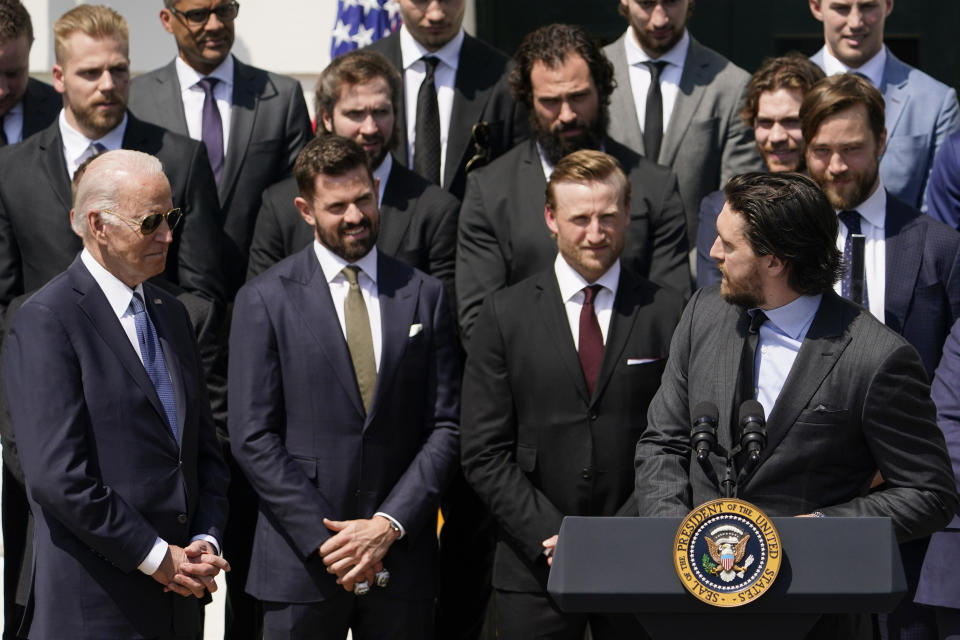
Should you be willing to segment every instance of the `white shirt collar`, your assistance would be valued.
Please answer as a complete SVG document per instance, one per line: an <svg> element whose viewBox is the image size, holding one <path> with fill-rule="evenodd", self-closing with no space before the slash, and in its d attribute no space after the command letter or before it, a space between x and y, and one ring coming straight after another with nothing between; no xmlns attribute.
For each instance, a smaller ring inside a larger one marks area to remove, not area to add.
<svg viewBox="0 0 960 640"><path fill-rule="evenodd" d="M325 278L329 285L337 277L343 278L341 273L344 267L354 263L375 283L377 282L377 250L375 246L363 257L351 264L328 249L314 238L314 249Z"/></svg>
<svg viewBox="0 0 960 640"><path fill-rule="evenodd" d="M627 64L631 66L651 60L664 61L670 64L675 65L681 69L684 67L685 61L689 50L690 40L689 32L685 29L681 38L673 47L660 57L656 58L651 58L642 48L637 41L632 26L627 29L625 36Z"/></svg>
<svg viewBox="0 0 960 640"><path fill-rule="evenodd" d="M549 182L553 172L554 166L548 159L542 146L539 141L536 144L545 178ZM605 152L605 143L601 143L599 150Z"/></svg>
<svg viewBox="0 0 960 640"><path fill-rule="evenodd" d="M826 75L830 76L841 73L854 72L865 76L871 83L875 87L881 87L887 54L886 45L881 47L880 51L858 68L851 68L832 55L826 45L823 49L824 70Z"/></svg>
<svg viewBox="0 0 960 640"><path fill-rule="evenodd" d="M80 256L82 262L103 292L111 308L118 318L122 317L129 309L134 292L139 293L143 299L143 288L140 282L133 290L121 281L98 262L85 247Z"/></svg>
<svg viewBox="0 0 960 640"><path fill-rule="evenodd" d="M175 68L182 92L192 89L199 81L205 77L210 77L218 79L224 86L232 87L234 80L234 59L232 53L226 57L224 61L219 65L209 74L204 75L191 67L178 55L175 60Z"/></svg>
<svg viewBox="0 0 960 640"><path fill-rule="evenodd" d="M790 302L775 309L763 310L769 322L773 323L783 334L797 341L801 341L807 332L820 305L823 295L802 295Z"/></svg>
<svg viewBox="0 0 960 640"><path fill-rule="evenodd" d="M400 41L403 70L407 70L415 63L419 61L422 57L430 55L439 58L441 62L455 70L458 68L460 54L465 36L465 32L462 27L452 39L435 52L431 52L414 39L404 24L400 30Z"/></svg>
<svg viewBox="0 0 960 640"><path fill-rule="evenodd" d="M885 190L882 181L878 181L878 185L874 192L863 202L852 209L856 211L869 223L875 227L881 229L885 228L886 201L887 199Z"/></svg>
<svg viewBox="0 0 960 640"><path fill-rule="evenodd" d="M562 300L566 302L590 284L600 284L615 295L617 290L621 269L619 259L599 278L593 282L588 282L558 253L553 266L560 290Z"/></svg>
<svg viewBox="0 0 960 640"><path fill-rule="evenodd" d="M114 150L122 148L123 139L128 121L128 115L126 111L120 124L102 137L96 140L91 140L75 129L67 122L64 109L61 109L58 122L62 140L64 157L71 179L80 163L79 161L92 143L99 143L109 150Z"/></svg>
<svg viewBox="0 0 960 640"><path fill-rule="evenodd" d="M373 170L373 177L379 181L378 208L382 202L383 196L390 173L392 169L393 162L391 153L387 152L384 157L379 166Z"/></svg>

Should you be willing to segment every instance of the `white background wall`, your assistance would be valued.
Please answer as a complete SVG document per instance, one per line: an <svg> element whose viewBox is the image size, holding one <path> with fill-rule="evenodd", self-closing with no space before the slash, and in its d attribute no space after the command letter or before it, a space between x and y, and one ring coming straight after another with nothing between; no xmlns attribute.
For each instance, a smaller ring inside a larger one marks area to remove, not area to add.
<svg viewBox="0 0 960 640"><path fill-rule="evenodd" d="M318 74L328 63L332 32L337 12L337 0L239 0L241 7L235 26L236 38L233 52L242 60L259 67L298 78L305 89L309 109L313 110L312 90ZM173 36L163 30L158 16L163 4L162 0L101 0L101 4L111 6L126 18L130 27L130 53L132 70L135 74L151 70L167 63L177 53ZM71 8L84 3L76 0L22 0L31 15L35 37L30 59L31 74L49 81L54 60L52 26L58 17ZM475 17L475 0L468 0L464 25L468 32L474 33Z"/></svg>

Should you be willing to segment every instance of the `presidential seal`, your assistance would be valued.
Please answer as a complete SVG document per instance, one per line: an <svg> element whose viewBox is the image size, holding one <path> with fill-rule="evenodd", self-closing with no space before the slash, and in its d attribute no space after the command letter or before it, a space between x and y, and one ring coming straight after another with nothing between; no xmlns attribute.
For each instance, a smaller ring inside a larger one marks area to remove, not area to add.
<svg viewBox="0 0 960 640"><path fill-rule="evenodd" d="M734 607L744 605L762 595L776 579L782 556L782 549L779 536L770 518L754 505L738 499L719 499L701 505L688 514L677 531L674 547L675 568L685 588L697 598L710 605L720 607Z"/></svg>

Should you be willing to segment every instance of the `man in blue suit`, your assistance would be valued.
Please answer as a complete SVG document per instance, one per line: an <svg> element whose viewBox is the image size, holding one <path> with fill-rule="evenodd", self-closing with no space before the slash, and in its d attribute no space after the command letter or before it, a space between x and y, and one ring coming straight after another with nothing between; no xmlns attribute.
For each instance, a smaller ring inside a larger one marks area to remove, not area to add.
<svg viewBox="0 0 960 640"><path fill-rule="evenodd" d="M815 18L823 23L825 46L811 58L828 75L853 71L866 77L883 95L886 105L887 143L880 162L880 175L888 192L916 209L924 206L924 195L936 153L948 135L960 127L960 108L955 90L897 59L883 43L884 21L893 9L894 0L809 0L811 12Z"/></svg>
<svg viewBox="0 0 960 640"><path fill-rule="evenodd" d="M159 159L140 152L117 149L93 159L79 183L71 219L73 230L83 238L83 250L67 270L46 284L19 309L5 344L3 367L7 397L35 525L32 582L20 635L33 639L62 638L195 638L202 630L202 602L205 590L216 590L213 576L229 565L217 554L226 512L227 471L215 436L194 331L185 308L173 297L145 280L162 272L180 210L172 208L171 190Z"/></svg>
<svg viewBox="0 0 960 640"><path fill-rule="evenodd" d="M934 163L927 192L927 213L931 216L956 229L960 229L960 131L949 137L939 151Z"/></svg>
<svg viewBox="0 0 960 640"><path fill-rule="evenodd" d="M440 494L455 472L458 453L459 378L458 346L442 283L376 250L378 226L377 185L362 147L347 138L326 134L309 142L293 167L300 195L294 200L306 223L313 227L316 241L247 283L237 294L230 339L229 424L232 452L261 500L247 591L265 603L264 638L345 638L349 627L357 640L368 638L432 639L437 547L436 518ZM391 575L386 585L374 576L384 566Z"/></svg>
<svg viewBox="0 0 960 640"><path fill-rule="evenodd" d="M854 73L835 75L818 82L806 95L799 111L806 148L807 169L811 177L820 185L841 220L837 246L849 261L849 239L852 234L865 235L865 307L882 322L908 340L919 352L929 380L939 362L945 340L960 313L960 234L902 201L886 190L877 166L886 141L883 96L864 78ZM893 613L880 615L882 637L899 637L899 633L933 626L926 612L911 605L928 537L901 546L910 594ZM849 296L849 273L836 287L838 293ZM921 632L916 637L930 637Z"/></svg>

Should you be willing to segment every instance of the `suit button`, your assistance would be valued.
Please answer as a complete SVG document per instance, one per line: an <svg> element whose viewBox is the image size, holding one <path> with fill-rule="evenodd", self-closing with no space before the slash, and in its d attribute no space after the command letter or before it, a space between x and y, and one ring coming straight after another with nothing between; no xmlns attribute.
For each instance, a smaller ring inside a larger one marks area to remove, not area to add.
<svg viewBox="0 0 960 640"><path fill-rule="evenodd" d="M186 514L180 513L182 514L178 514L176 519L179 524L186 524L188 520L188 518Z"/></svg>
<svg viewBox="0 0 960 640"><path fill-rule="evenodd" d="M594 421L598 419L598 415L596 411L591 411L588 415L589 420Z"/></svg>
<svg viewBox="0 0 960 640"><path fill-rule="evenodd" d="M582 478L586 480L588 480L592 478L592 473L590 469L586 468L585 468L583 469L582 470Z"/></svg>

